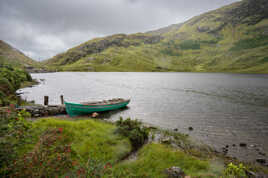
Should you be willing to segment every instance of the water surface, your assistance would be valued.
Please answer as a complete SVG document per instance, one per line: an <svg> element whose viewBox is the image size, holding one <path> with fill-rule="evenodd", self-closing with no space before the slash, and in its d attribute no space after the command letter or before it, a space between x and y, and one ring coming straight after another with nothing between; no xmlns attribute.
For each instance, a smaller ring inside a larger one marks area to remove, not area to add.
<svg viewBox="0 0 268 178"><path fill-rule="evenodd" d="M229 145L229 154L245 160L252 160L260 156L259 152L268 153L268 75L246 74L199 73L106 73L66 72L58 73L32 74L33 78L38 79L45 79L41 84L32 88L26 88L22 90L24 99L33 100L37 103L42 104L44 95L50 96L50 104L60 104L60 94L64 95L65 100L72 102L81 102L108 99L118 97L127 98L131 98L131 102L128 109L118 112L113 112L110 119L117 119L121 116L125 117L138 118L144 122L165 128L173 129L176 128L181 132L189 134L195 139L212 146L219 150L224 146ZM246 142L249 148L241 148L238 146L240 142ZM194 128L193 132L188 130L190 126ZM231 146L236 143L235 147Z"/></svg>

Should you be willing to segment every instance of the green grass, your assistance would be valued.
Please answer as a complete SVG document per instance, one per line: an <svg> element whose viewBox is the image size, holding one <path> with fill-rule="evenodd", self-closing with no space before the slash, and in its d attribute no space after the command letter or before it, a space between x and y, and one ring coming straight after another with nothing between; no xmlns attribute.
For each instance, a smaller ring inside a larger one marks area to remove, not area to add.
<svg viewBox="0 0 268 178"><path fill-rule="evenodd" d="M186 174L193 176L206 177L209 175L212 177L217 177L224 167L219 166L213 167L207 157L195 157L193 152L187 153L184 151L179 149L175 149L168 145L163 144L151 143L144 146L138 151L137 160L129 160L121 161L125 156L131 152L131 145L128 139L115 133L116 126L110 123L98 120L64 120L52 118L47 118L45 119L41 119L33 122L33 128L32 133L35 137L36 141L38 140L38 136L48 129L59 128L63 128L62 137L65 138L62 144L71 144L72 149L78 157L77 160L83 161L85 163L89 158L100 161L103 165L107 163L111 163L112 167L109 171L106 171L104 177L167 177L163 171L167 168L174 166L178 166L183 169ZM172 134L169 132L160 131L167 135L171 135L176 137L176 139L186 143L187 142L187 136L180 134ZM35 144L29 145L21 150L21 154L34 148Z"/></svg>
<svg viewBox="0 0 268 178"><path fill-rule="evenodd" d="M183 169L187 175L196 176L200 176L206 174L209 170L209 162L200 160L197 158L188 155L183 152L170 147L166 145L153 143L145 146L138 152L138 156L137 160L128 160L118 164L113 169L112 177L156 177L160 178L163 177L167 177L164 170L173 166L177 166Z"/></svg>
<svg viewBox="0 0 268 178"><path fill-rule="evenodd" d="M101 162L104 164L108 162L113 163L118 161L131 151L131 147L130 142L126 139L114 133L116 127L113 125L105 122L93 120L89 120L69 121L57 119L50 118L48 119L42 119L34 122L34 129L37 135L39 135L46 130L50 128L63 128L63 134L66 139L64 142L71 143L71 147L76 153L80 157L86 162L90 157Z"/></svg>
<svg viewBox="0 0 268 178"><path fill-rule="evenodd" d="M44 118L32 122L33 128L29 131L33 137L32 140L32 144L28 144L20 146L18 151L21 158L23 158L25 154L33 151L40 147L40 136L44 137L47 130L61 130L57 135L56 145L70 145L72 152L71 160L75 160L79 162L79 164L87 164L88 160L94 160L101 165L103 177L151 177L163 178L168 176L164 172L165 169L175 166L179 167L188 175L192 177L198 177L202 178L213 177L217 178L222 176L224 169L224 162L226 158L220 157L211 152L209 153L207 149L198 145L194 146L186 135L169 131L155 129L154 132L162 133L164 137L173 137L175 140L175 144L179 147L174 147L170 144L164 144L153 142L148 143L139 149L134 159L126 157L131 153L131 146L130 142L127 138L115 133L116 127L114 124L95 119L77 118L74 120L63 120L59 118ZM60 153L54 153L48 154L50 159L58 157ZM67 170L66 175L67 175L74 170ZM105 167L109 162L110 168ZM91 168L95 167L94 162ZM53 145L49 145L50 149ZM43 155L41 151L39 155ZM50 175L57 175L56 173Z"/></svg>

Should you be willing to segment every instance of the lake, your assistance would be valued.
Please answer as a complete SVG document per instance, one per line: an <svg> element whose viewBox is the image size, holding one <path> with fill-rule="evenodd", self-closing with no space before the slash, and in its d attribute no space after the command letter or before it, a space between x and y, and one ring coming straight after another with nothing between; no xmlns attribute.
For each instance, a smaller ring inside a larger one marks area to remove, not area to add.
<svg viewBox="0 0 268 178"><path fill-rule="evenodd" d="M33 100L37 103L42 104L44 95L48 95L50 98L49 104L60 104L60 95L64 95L64 100L72 102L82 102L109 99L118 97L125 98L132 98L128 108L123 110L111 113L106 116L111 119L116 120L121 116L125 118L129 117L138 119L146 123L152 124L164 128L173 129L177 128L179 132L188 134L194 139L206 144L208 144L220 151L222 147L229 146L229 155L238 157L243 160L253 160L260 157L265 157L262 153L268 154L268 75L254 74L234 74L212 73L124 73L67 72L53 73L32 74L32 78L41 80L41 84L30 88L26 88L19 91L23 93L22 98L29 100ZM247 143L247 148L238 147L241 142ZM193 127L193 131L188 130L189 127Z"/></svg>

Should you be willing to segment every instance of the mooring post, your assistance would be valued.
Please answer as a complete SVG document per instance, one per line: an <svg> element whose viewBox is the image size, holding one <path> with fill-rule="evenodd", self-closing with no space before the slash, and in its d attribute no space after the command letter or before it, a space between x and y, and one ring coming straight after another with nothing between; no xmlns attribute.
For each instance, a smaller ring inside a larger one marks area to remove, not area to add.
<svg viewBox="0 0 268 178"><path fill-rule="evenodd" d="M47 106L49 102L49 97L48 96L44 96L44 105Z"/></svg>
<svg viewBox="0 0 268 178"><path fill-rule="evenodd" d="M64 105L64 99L63 95L60 95L61 103L61 105Z"/></svg>
<svg viewBox="0 0 268 178"><path fill-rule="evenodd" d="M17 96L17 106L20 106L22 102L21 97L22 96Z"/></svg>

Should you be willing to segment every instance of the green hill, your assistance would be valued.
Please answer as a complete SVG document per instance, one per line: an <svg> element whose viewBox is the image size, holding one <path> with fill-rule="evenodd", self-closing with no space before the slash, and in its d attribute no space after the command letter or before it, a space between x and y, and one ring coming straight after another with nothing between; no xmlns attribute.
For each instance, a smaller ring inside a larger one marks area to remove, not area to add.
<svg viewBox="0 0 268 178"><path fill-rule="evenodd" d="M43 62L50 68L48 69L66 71L182 71L205 72L234 72L257 73L268 73L268 0L244 0L195 17L184 23L174 25L145 33L140 33L129 35L119 34L110 36L103 38L98 38L91 40Z"/></svg>
<svg viewBox="0 0 268 178"><path fill-rule="evenodd" d="M12 66L26 69L27 68L31 68L36 67L41 65L37 62L26 56L21 52L8 44L5 42L1 40L0 41L0 64L8 64Z"/></svg>

